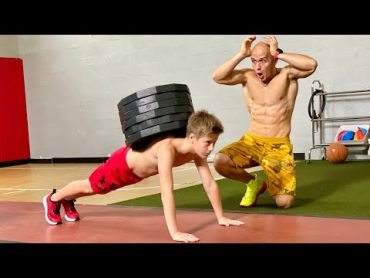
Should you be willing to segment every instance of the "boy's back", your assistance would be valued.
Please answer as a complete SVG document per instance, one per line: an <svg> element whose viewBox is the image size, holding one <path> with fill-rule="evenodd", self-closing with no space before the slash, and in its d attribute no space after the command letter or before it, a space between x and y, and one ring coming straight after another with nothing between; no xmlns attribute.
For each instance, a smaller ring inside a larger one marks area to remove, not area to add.
<svg viewBox="0 0 370 278"><path fill-rule="evenodd" d="M192 160L197 161L203 159L195 153L192 144L183 138L176 138L170 137L158 141L153 144L148 148L144 151L141 152L130 149L127 154L127 163L130 169L138 176L142 178L145 178L153 175L158 174L158 164L165 163L166 159L167 158L171 164L171 167L176 167L184 164Z"/></svg>

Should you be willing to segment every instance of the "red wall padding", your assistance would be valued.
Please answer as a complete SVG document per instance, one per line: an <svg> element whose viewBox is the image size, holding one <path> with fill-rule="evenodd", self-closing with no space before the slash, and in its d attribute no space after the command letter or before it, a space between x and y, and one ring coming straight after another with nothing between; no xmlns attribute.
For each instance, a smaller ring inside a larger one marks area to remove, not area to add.
<svg viewBox="0 0 370 278"><path fill-rule="evenodd" d="M0 58L0 162L29 159L30 157L29 138L27 117L26 104L25 87L24 83L23 66L22 60L17 58Z"/></svg>

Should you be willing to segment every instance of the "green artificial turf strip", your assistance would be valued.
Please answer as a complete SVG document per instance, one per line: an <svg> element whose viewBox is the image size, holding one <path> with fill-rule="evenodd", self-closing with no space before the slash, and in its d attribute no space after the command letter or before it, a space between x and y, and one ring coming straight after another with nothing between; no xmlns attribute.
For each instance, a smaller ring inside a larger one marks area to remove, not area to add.
<svg viewBox="0 0 370 278"><path fill-rule="evenodd" d="M316 161L306 162L299 162L296 169L297 181L296 199L294 205L289 209L277 209L275 203L267 191L259 197L258 206L250 208L240 208L239 203L245 192L245 186L243 183L227 179L218 180L224 211L250 213L261 213L294 215L311 216L334 217L365 218L370 218L370 161L351 161L340 164L332 164L327 161ZM175 190L176 207L179 209L191 209L208 210L212 209L201 184L191 187ZM151 195L117 203L113 205L151 207L162 207L160 194ZM260 171L257 176L265 178L264 172Z"/></svg>

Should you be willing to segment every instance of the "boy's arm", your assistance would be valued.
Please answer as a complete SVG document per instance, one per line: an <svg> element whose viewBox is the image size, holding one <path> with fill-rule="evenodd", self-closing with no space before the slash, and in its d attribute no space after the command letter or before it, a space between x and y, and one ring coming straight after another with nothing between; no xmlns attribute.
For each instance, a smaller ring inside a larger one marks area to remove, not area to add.
<svg viewBox="0 0 370 278"><path fill-rule="evenodd" d="M195 163L198 170L200 176L202 180L204 189L213 208L215 213L218 220L219 222L223 215L223 211L222 204L218 188L218 186L213 177L208 166L207 162L204 160L195 160Z"/></svg>
<svg viewBox="0 0 370 278"><path fill-rule="evenodd" d="M223 215L223 211L222 204L219 192L218 186L211 173L208 164L206 160L201 159L197 160L194 160L195 163L203 183L203 186L210 201L216 215L219 224L227 226L234 225L239 225L244 224L242 221L229 219Z"/></svg>
<svg viewBox="0 0 370 278"><path fill-rule="evenodd" d="M163 144L159 147L158 156L158 167L160 186L161 194L161 198L163 206L164 214L167 226L172 239L176 241L193 242L200 240L192 234L184 233L180 232L177 225L176 216L176 212L175 201L173 191L173 182L172 169L174 161L175 154L173 148L167 144Z"/></svg>

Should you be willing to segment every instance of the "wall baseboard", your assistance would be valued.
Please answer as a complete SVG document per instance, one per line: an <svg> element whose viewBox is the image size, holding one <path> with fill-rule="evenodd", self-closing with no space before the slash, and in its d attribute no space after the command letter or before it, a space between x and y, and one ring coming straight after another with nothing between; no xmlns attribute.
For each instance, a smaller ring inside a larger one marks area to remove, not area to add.
<svg viewBox="0 0 370 278"><path fill-rule="evenodd" d="M300 161L305 160L305 153L294 153L294 158L296 161Z"/></svg>
<svg viewBox="0 0 370 278"><path fill-rule="evenodd" d="M52 158L52 163L103 163L109 158L107 157L80 157L76 158Z"/></svg>
<svg viewBox="0 0 370 278"><path fill-rule="evenodd" d="M29 163L103 163L109 158L107 157L75 157L71 158L65 157L60 158L56 157L57 158L41 159L31 159L30 158Z"/></svg>
<svg viewBox="0 0 370 278"><path fill-rule="evenodd" d="M32 159L20 160L12 161L0 162L0 167L5 167L19 165L32 163L35 164L42 164L63 163L103 163L109 158L107 157L88 157L84 158L78 157L80 158L52 158L44 159L46 158L38 159Z"/></svg>
<svg viewBox="0 0 370 278"><path fill-rule="evenodd" d="M0 167L5 167L18 165L27 164L29 163L29 159L24 159L26 160L20 160L10 161L0 162Z"/></svg>

